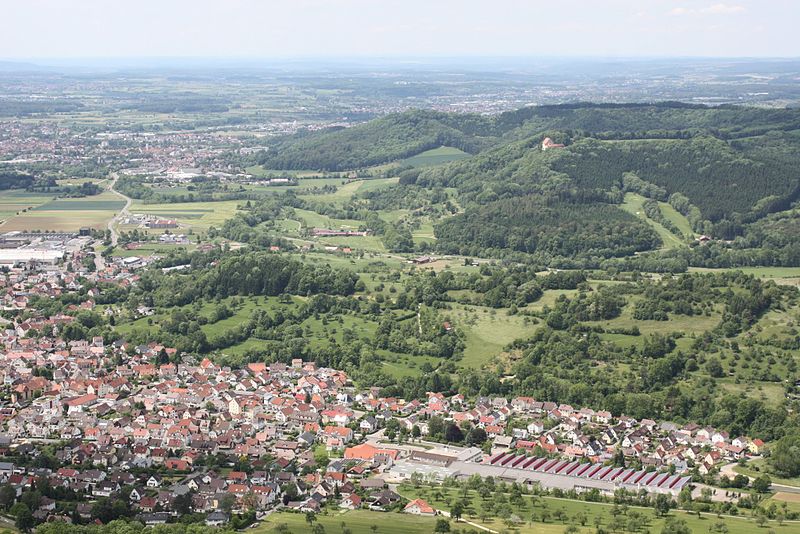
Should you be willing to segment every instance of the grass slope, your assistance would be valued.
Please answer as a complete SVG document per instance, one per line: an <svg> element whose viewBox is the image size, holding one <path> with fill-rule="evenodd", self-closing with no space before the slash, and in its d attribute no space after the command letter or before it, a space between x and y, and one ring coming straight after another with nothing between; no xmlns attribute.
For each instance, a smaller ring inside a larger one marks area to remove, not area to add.
<svg viewBox="0 0 800 534"><path fill-rule="evenodd" d="M646 222L653 227L661 239L664 248L669 249L673 249L686 246L683 240L668 230L662 225L646 216L643 208L643 204L647 199L639 194L631 193L626 193L624 201L620 208ZM658 203L664 213L664 205L669 205L664 203ZM673 217L676 215L681 216L672 208ZM688 225L688 220L685 224Z"/></svg>

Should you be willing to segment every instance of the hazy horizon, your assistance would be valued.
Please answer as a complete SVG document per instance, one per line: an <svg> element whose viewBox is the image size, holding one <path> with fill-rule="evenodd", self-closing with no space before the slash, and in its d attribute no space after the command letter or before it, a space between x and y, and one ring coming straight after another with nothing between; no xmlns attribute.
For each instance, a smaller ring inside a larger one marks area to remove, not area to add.
<svg viewBox="0 0 800 534"><path fill-rule="evenodd" d="M799 58L800 40L791 38L800 15L800 2L777 0L767 4L753 0L732 0L726 3L713 0L609 0L601 2L579 1L557 6L547 1L500 0L492 3L479 0L296 0L290 3L252 0L174 0L170 1L142 0L134 4L93 0L69 3L57 0L12 0L6 4L4 30L0 36L0 56L6 61L42 61L104 59L232 59L245 61L351 59L530 58L593 59L732 58Z"/></svg>

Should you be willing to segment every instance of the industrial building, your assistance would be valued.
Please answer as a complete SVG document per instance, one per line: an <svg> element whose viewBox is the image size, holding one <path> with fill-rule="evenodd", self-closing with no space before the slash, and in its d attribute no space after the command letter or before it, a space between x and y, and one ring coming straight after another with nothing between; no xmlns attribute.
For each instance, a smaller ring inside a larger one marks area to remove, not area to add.
<svg viewBox="0 0 800 534"><path fill-rule="evenodd" d="M34 262L44 264L54 265L64 258L65 252L61 250L50 249L44 250L21 248L11 249L4 249L0 248L0 265L16 265L27 264Z"/></svg>

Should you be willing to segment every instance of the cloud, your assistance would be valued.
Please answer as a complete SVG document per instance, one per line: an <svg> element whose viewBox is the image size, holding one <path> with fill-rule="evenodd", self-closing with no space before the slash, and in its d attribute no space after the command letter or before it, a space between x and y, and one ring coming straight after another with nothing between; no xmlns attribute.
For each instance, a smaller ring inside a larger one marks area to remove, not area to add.
<svg viewBox="0 0 800 534"><path fill-rule="evenodd" d="M738 5L730 5L722 3L718 3L708 7L700 9L699 12L705 14L732 14L741 13L746 11L745 7Z"/></svg>
<svg viewBox="0 0 800 534"><path fill-rule="evenodd" d="M734 5L722 3L719 3L696 9L684 7L675 7L668 13L673 16L700 15L721 15L736 14L746 12L746 7L739 5Z"/></svg>

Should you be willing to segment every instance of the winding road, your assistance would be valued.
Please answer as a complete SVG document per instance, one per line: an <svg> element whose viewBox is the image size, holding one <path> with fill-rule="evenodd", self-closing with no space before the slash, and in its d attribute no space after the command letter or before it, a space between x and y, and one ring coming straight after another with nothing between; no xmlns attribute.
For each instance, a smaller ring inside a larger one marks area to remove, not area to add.
<svg viewBox="0 0 800 534"><path fill-rule="evenodd" d="M770 487L771 491L790 493L800 493L800 487L781 484L773 482ZM738 464L734 463L723 465L720 471L720 475L725 475L732 479L738 474L733 468ZM754 480L753 477L745 475L751 483Z"/></svg>

